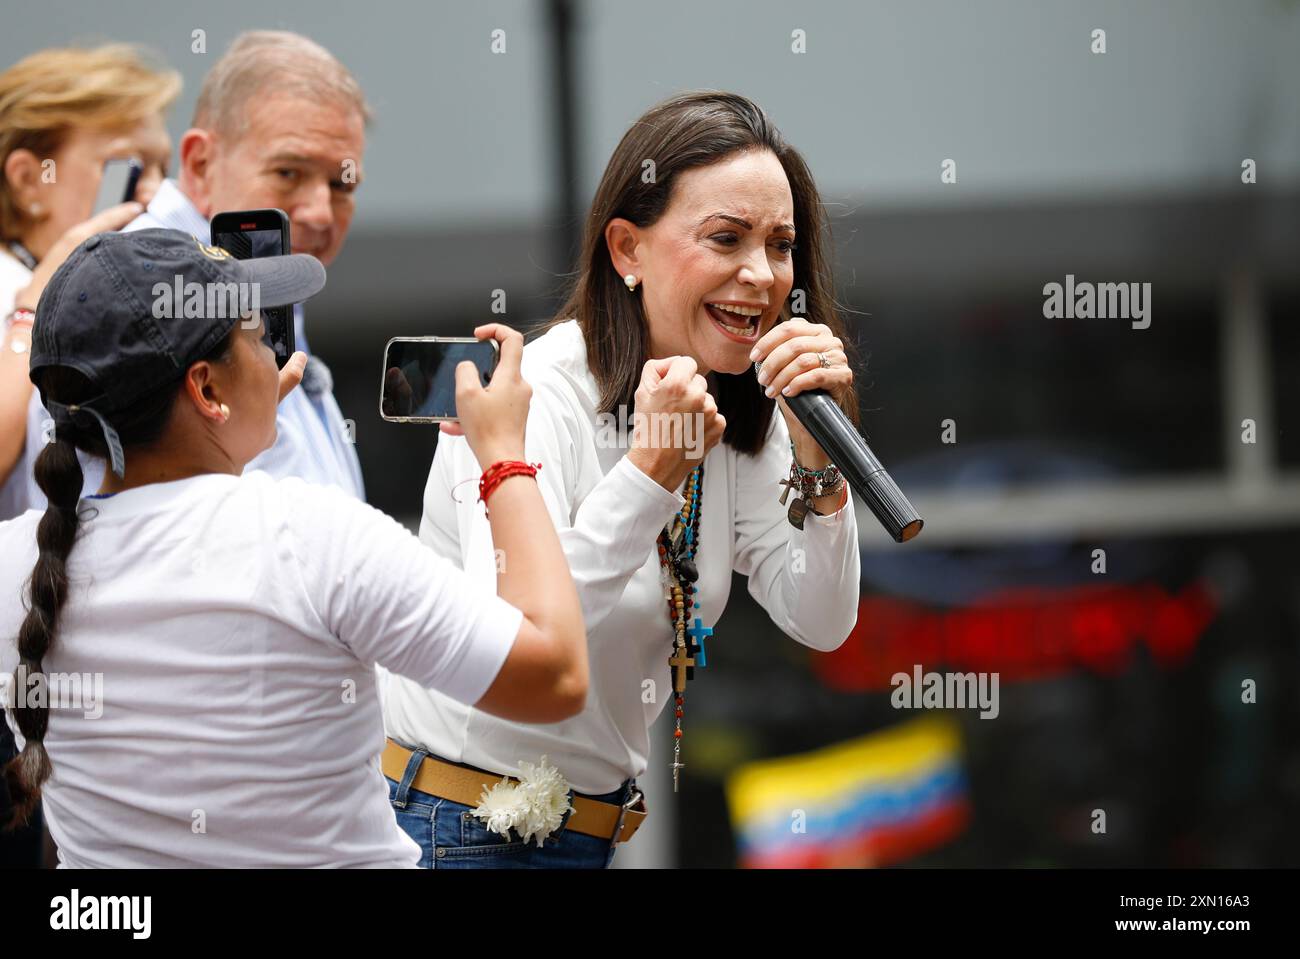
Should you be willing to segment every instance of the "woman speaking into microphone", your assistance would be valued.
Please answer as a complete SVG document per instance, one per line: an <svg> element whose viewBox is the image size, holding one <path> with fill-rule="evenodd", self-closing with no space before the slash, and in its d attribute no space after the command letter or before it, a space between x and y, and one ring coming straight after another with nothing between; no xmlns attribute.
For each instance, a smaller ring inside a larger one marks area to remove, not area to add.
<svg viewBox="0 0 1300 959"><path fill-rule="evenodd" d="M382 760L398 822L424 849L424 866L605 867L647 814L635 781L649 761L651 724L666 705L675 718L675 747L667 758L675 783L690 772L690 700L717 644L745 640L711 633L727 601L733 570L749 576L749 590L782 631L813 650L834 650L854 627L858 601L859 561L852 501L833 463L786 407L782 397L826 388L856 422L854 377L832 294L822 205L808 167L758 106L741 96L707 92L678 96L654 107L632 124L609 161L594 198L573 292L545 333L524 348L523 371L533 390L525 458L546 463L537 477L581 597L593 680L585 710L571 721L527 727L491 716L405 678L393 677L384 700L389 743ZM487 591L495 576L494 539L479 505L453 491L481 469L470 446L456 437L442 438L426 489L421 540L458 563Z"/></svg>
<svg viewBox="0 0 1300 959"><path fill-rule="evenodd" d="M67 866L414 866L418 849L395 825L377 760L383 741L375 663L478 709L515 721L554 723L581 710L587 686L587 661L579 602L560 545L522 451L530 388L518 375L522 338L504 327L480 327L476 335L500 341L500 364L489 388L479 387L470 363L457 370L457 402L468 443L490 470L479 490L491 507L491 533L516 561L485 597L471 597L464 575L388 517L332 488L242 470L275 440L277 403L301 378L305 355L298 352L280 372L256 310L230 309L230 289L272 308L303 300L321 288L326 274L317 260L303 255L241 261L174 230L91 236L56 271L40 301L32 342L31 376L55 422L55 440L38 455L34 471L49 506L0 525L0 667L21 752L4 770L20 820L43 791L49 829ZM83 501L79 450L109 461L100 493ZM185 302L166 302L174 281Z"/></svg>

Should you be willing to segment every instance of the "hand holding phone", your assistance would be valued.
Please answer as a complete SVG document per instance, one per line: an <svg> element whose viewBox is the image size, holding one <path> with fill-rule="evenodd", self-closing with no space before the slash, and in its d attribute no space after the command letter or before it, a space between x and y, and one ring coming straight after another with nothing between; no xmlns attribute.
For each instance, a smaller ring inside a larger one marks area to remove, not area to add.
<svg viewBox="0 0 1300 959"><path fill-rule="evenodd" d="M521 460L525 458L525 428L532 392L530 385L522 377L520 370L523 348L523 336L504 324L488 324L474 329L475 336L498 347L499 361L488 386L481 386L475 368L468 362L460 362L455 370L457 408L460 414L457 423L444 422L440 428L446 433L465 436L481 467L504 460Z"/></svg>
<svg viewBox="0 0 1300 959"><path fill-rule="evenodd" d="M381 417L392 422L437 422L446 434L465 436L480 463L490 463L502 459L520 459L523 455L524 426L532 390L519 372L523 343L522 335L503 324L488 324L474 329L475 338L394 338L386 349L381 390Z"/></svg>

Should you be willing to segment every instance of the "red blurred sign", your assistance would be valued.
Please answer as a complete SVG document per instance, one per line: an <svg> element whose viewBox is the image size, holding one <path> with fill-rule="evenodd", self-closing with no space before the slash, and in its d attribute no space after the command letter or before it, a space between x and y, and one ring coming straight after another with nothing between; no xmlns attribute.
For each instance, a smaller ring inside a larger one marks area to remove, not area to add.
<svg viewBox="0 0 1300 959"><path fill-rule="evenodd" d="M1004 681L1042 678L1081 668L1105 675L1116 675L1129 666L1136 645L1145 643L1154 661L1167 668L1186 659L1218 611L1206 584L1197 580L1174 595L1157 584L1010 590L995 594L971 606L942 611L910 601L881 596L867 597L861 600L857 624L843 645L832 653L813 653L813 671L831 688L845 692L890 689L890 677L919 663L931 668L998 672Z"/></svg>

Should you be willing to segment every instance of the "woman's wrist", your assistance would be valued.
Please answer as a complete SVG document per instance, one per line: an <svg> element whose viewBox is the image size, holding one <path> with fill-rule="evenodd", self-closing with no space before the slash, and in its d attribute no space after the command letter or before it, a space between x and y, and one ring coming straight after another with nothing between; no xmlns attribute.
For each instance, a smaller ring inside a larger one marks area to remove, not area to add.
<svg viewBox="0 0 1300 959"><path fill-rule="evenodd" d="M793 441L793 452L796 462L806 470L821 470L831 464L830 458L820 446L813 439L809 438L801 442L797 439Z"/></svg>
<svg viewBox="0 0 1300 959"><path fill-rule="evenodd" d="M514 477L523 476L533 479L541 468L541 463L528 463L521 460L500 460L487 467L480 478L479 487L479 501L484 504L490 520L490 508L487 504L492 495L502 483Z"/></svg>
<svg viewBox="0 0 1300 959"><path fill-rule="evenodd" d="M17 304L4 318L4 325L5 329L16 328L30 328L34 324L35 316L35 310Z"/></svg>
<svg viewBox="0 0 1300 959"><path fill-rule="evenodd" d="M847 503L847 483L837 467L823 454L824 465L813 467L806 462L806 453L802 457L792 439L790 446L792 458L789 478L783 482L788 488L781 501L792 491L803 500L808 509L819 515L828 515L839 511ZM800 518L792 513L792 523L801 527Z"/></svg>
<svg viewBox="0 0 1300 959"><path fill-rule="evenodd" d="M3 342L3 349L5 354L27 354L30 349L34 316L34 312L21 307L17 307L3 318L3 326L0 330L0 338Z"/></svg>
<svg viewBox="0 0 1300 959"><path fill-rule="evenodd" d="M810 504L812 511L821 516L827 516L838 512L847 505L849 497L848 483L844 483L838 491L812 500Z"/></svg>
<svg viewBox="0 0 1300 959"><path fill-rule="evenodd" d="M479 451L480 468L485 471L497 463L507 461L522 461L525 457L524 447L522 443L499 443L488 445Z"/></svg>
<svg viewBox="0 0 1300 959"><path fill-rule="evenodd" d="M796 460L800 466L810 470L824 469L831 462L830 458L802 424L789 412L789 408L783 403L779 403L782 413L785 419L790 440L793 447Z"/></svg>
<svg viewBox="0 0 1300 959"><path fill-rule="evenodd" d="M32 284L17 291L15 295L13 309L15 310L28 310L34 313L38 304L41 293L41 289L34 289Z"/></svg>
<svg viewBox="0 0 1300 959"><path fill-rule="evenodd" d="M680 457L666 456L657 456L654 448L634 447L628 451L627 457L630 463L640 471L670 493L675 492L699 460L684 462Z"/></svg>

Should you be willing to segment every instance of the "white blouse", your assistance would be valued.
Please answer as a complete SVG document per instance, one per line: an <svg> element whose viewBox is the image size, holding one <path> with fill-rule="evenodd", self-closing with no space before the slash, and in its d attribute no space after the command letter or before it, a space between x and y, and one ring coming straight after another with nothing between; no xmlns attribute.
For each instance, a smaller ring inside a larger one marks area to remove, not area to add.
<svg viewBox="0 0 1300 959"><path fill-rule="evenodd" d="M31 467L22 452L10 474L0 486L0 522L21 515L29 506L30 489L35 487L34 479L30 479ZM4 244L0 244L0 321L13 310L17 293L31 282L32 271L11 254Z"/></svg>
<svg viewBox="0 0 1300 959"><path fill-rule="evenodd" d="M618 433L622 446L609 441L614 432L597 416L598 386L587 365L585 345L576 320L555 327L525 347L522 371L534 390L526 430L526 459L543 464L537 479L577 584L587 628L591 683L585 711L567 722L533 726L498 719L397 675L387 676L384 723L390 736L451 761L462 762L498 774L518 773L518 762L546 755L579 793L603 794L645 771L650 749L649 727L673 696L669 659L674 638L656 547L657 535L683 503L682 495L665 490L626 459L628 433ZM720 443L705 456L697 565L700 573L694 613L708 629L721 617L730 591L732 569L749 576L749 590L779 628L804 645L824 652L840 646L856 622L859 592L859 553L852 499L837 513L822 517L809 513L803 532L791 526L778 499L790 465L789 435L778 409L765 447L754 457ZM425 493L420 540L465 569L484 596L495 593L498 561L477 489L480 468L463 437L440 436ZM697 668L686 690L687 722L692 693L707 692L710 667ZM743 636L721 634L704 639L706 657L718 643L744 642Z"/></svg>

